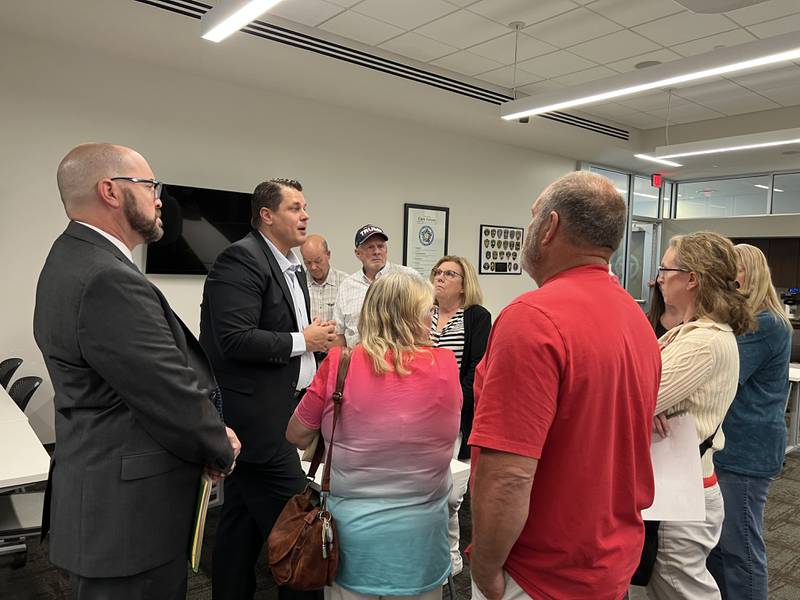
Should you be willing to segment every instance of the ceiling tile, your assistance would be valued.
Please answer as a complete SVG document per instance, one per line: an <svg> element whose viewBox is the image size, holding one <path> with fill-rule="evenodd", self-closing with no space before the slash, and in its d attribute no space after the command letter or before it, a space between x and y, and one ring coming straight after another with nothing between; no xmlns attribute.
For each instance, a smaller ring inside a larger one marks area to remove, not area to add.
<svg viewBox="0 0 800 600"><path fill-rule="evenodd" d="M518 91L528 95L534 95L546 93L559 89L563 89L563 85L559 84L552 80L546 80L518 87Z"/></svg>
<svg viewBox="0 0 800 600"><path fill-rule="evenodd" d="M627 72L637 70L635 65L647 61L657 61L661 63L665 63L682 58L679 54L666 49L662 49L656 51L643 54L607 64L608 67L619 72Z"/></svg>
<svg viewBox="0 0 800 600"><path fill-rule="evenodd" d="M665 46L670 46L730 30L736 28L736 24L721 15L701 14L695 14L688 12L683 12L632 28L637 32Z"/></svg>
<svg viewBox="0 0 800 600"><path fill-rule="evenodd" d="M554 79L556 82L566 86L576 85L617 75L616 72L603 66L598 66L589 69L562 76Z"/></svg>
<svg viewBox="0 0 800 600"><path fill-rule="evenodd" d="M269 10L267 13L295 22L314 27L342 11L342 7L330 3L322 0L287 0L278 4Z"/></svg>
<svg viewBox="0 0 800 600"><path fill-rule="evenodd" d="M514 87L514 76L513 67L509 66L505 66L495 70L480 74L475 77L509 89ZM538 76L524 71L518 68L516 75L517 87L527 84L533 83L540 79Z"/></svg>
<svg viewBox="0 0 800 600"><path fill-rule="evenodd" d="M510 33L506 35L472 47L469 50L474 53L505 64L513 64L515 40L515 33ZM519 38L518 61L526 60L544 54L552 52L557 50L557 48L549 44L532 38L520 32Z"/></svg>
<svg viewBox="0 0 800 600"><path fill-rule="evenodd" d="M417 32L447 44L462 48L466 48L508 33L508 28L470 12L463 10L448 15L419 28Z"/></svg>
<svg viewBox="0 0 800 600"><path fill-rule="evenodd" d="M528 72L536 74L544 78L552 78L590 68L597 64L566 51L558 51L522 62L518 65Z"/></svg>
<svg viewBox="0 0 800 600"><path fill-rule="evenodd" d="M633 110L629 113L615 118L618 123L631 127L634 127L640 129L650 129L663 126L663 122L657 122L651 115Z"/></svg>
<svg viewBox="0 0 800 600"><path fill-rule="evenodd" d="M721 78L716 78L705 82L684 87L680 87L674 91L674 94L686 99L701 102L705 99L723 98L729 95L740 95L748 91L733 81Z"/></svg>
<svg viewBox="0 0 800 600"><path fill-rule="evenodd" d="M704 120L717 118L725 116L721 113L697 104L690 103L671 107L670 114L670 123L685 123ZM663 126L663 118L661 111L652 114L651 116L661 122L660 126Z"/></svg>
<svg viewBox="0 0 800 600"><path fill-rule="evenodd" d="M480 0L444 0L447 2L456 6L465 7L469 5L473 4L479 1Z"/></svg>
<svg viewBox="0 0 800 600"><path fill-rule="evenodd" d="M760 93L783 106L794 106L800 104L800 85L793 85L789 86L781 87L761 91Z"/></svg>
<svg viewBox="0 0 800 600"><path fill-rule="evenodd" d="M507 25L514 21L520 21L527 25L539 22L577 8L576 4L570 0L483 0L470 6L469 10L502 24Z"/></svg>
<svg viewBox="0 0 800 600"><path fill-rule="evenodd" d="M780 108L781 105L758 94L747 92L741 95L729 96L711 100L703 101L703 104L709 108L728 115L734 115L773 109Z"/></svg>
<svg viewBox="0 0 800 600"><path fill-rule="evenodd" d="M460 73L470 76L503 66L502 64L466 51L460 51L431 62L431 64Z"/></svg>
<svg viewBox="0 0 800 600"><path fill-rule="evenodd" d="M800 81L800 67L794 64L788 64L775 64L770 68L765 68L752 72L748 72L730 75L726 78L733 80L741 85L754 91L759 92L764 89L768 89L786 86L796 84Z"/></svg>
<svg viewBox="0 0 800 600"><path fill-rule="evenodd" d="M695 40L690 42L677 45L672 47L673 50L685 57L709 52L721 46L728 47L756 40L757 38L743 29L737 29L730 31Z"/></svg>
<svg viewBox="0 0 800 600"><path fill-rule="evenodd" d="M748 30L755 35L762 39L786 33L800 31L800 14L793 15L755 25L749 26Z"/></svg>
<svg viewBox="0 0 800 600"><path fill-rule="evenodd" d="M576 44L617 31L621 29L619 25L584 8L580 8L526 28L524 31L531 36L562 48Z"/></svg>
<svg viewBox="0 0 800 600"><path fill-rule="evenodd" d="M579 109L582 112L592 115L608 118L616 118L623 117L634 112L639 112L631 108L612 102L606 102L602 103L584 106Z"/></svg>
<svg viewBox="0 0 800 600"><path fill-rule="evenodd" d="M670 110L675 107L681 105L688 104L689 101L674 95L670 99L667 92L660 91L658 92L623 97L617 100L617 103L634 109L646 112L653 110L666 109L669 102Z"/></svg>
<svg viewBox="0 0 800 600"><path fill-rule="evenodd" d="M440 0L404 0L400 2L393 0L365 0L351 10L408 30L415 28L457 10L454 6Z"/></svg>
<svg viewBox="0 0 800 600"><path fill-rule="evenodd" d="M796 0L770 0L753 6L743 8L725 13L728 16L740 25L747 26L769 20L795 13L800 12L800 3Z"/></svg>
<svg viewBox="0 0 800 600"><path fill-rule="evenodd" d="M346 7L350 7L356 4L362 0L326 0L328 1L339 6Z"/></svg>
<svg viewBox="0 0 800 600"><path fill-rule="evenodd" d="M574 46L570 47L570 51L583 57L603 64L656 50L660 47L653 42L628 30L623 30Z"/></svg>
<svg viewBox="0 0 800 600"><path fill-rule="evenodd" d="M629 0L596 0L587 5L589 9L627 27L630 27L683 11L683 7L676 2L666 2L662 0L637 0L633 3Z"/></svg>
<svg viewBox="0 0 800 600"><path fill-rule="evenodd" d="M427 62L432 60L457 51L458 49L420 35L414 32L410 32L394 38L380 45L381 48L422 62Z"/></svg>
<svg viewBox="0 0 800 600"><path fill-rule="evenodd" d="M403 30L392 25L350 11L346 11L324 23L319 28L349 39L353 39L368 45L376 45L392 37L403 33Z"/></svg>

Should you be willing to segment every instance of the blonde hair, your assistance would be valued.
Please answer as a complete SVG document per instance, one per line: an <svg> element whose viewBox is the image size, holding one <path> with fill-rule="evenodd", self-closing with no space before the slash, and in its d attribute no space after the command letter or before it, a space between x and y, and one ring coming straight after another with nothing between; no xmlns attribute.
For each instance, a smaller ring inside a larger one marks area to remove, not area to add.
<svg viewBox="0 0 800 600"><path fill-rule="evenodd" d="M463 274L463 298L462 305L465 309L475 305L480 305L484 302L477 274L472 264L465 258L459 256L447 255L439 259L431 271L436 270L443 262L453 262L459 265ZM432 284L434 280L433 272L431 272L429 280Z"/></svg>
<svg viewBox="0 0 800 600"><path fill-rule="evenodd" d="M726 323L731 327L736 335L741 335L755 329L756 323L754 316L747 302L747 297L738 291L736 281L738 270L736 255L733 244L728 238L713 232L697 232L673 237L668 244L675 250L678 265L695 274L697 281L697 289L695 295L695 309L698 317L707 317L719 322Z"/></svg>
<svg viewBox="0 0 800 600"><path fill-rule="evenodd" d="M379 374L393 371L403 376L411 372L405 366L413 356L421 350L420 346L430 345L428 327L424 321L433 305L433 289L429 282L416 275L399 272L393 272L380 277L369 287L360 313L359 330L363 350L372 359L375 372ZM386 356L391 351L392 365L388 362Z"/></svg>
<svg viewBox="0 0 800 600"><path fill-rule="evenodd" d="M761 250L754 246L747 244L739 244L734 247L739 265L744 271L744 284L740 289L747 297L747 303L754 315L767 309L783 321L787 327L791 328L791 323L783 308L771 279L771 272L765 256Z"/></svg>

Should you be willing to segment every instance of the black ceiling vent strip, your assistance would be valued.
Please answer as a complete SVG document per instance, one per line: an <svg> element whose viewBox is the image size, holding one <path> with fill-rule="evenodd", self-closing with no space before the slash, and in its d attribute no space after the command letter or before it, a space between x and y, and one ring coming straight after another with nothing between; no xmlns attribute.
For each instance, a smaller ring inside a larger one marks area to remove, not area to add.
<svg viewBox="0 0 800 600"><path fill-rule="evenodd" d="M241 30L246 33L362 66L368 68L497 105L510 101L512 97L434 73L429 72L378 56L261 21L255 21ZM554 112L538 116L612 137L625 140L629 139L629 131L566 113ZM200 19L212 6L193 0L134 0L140 3L171 11L185 16Z"/></svg>

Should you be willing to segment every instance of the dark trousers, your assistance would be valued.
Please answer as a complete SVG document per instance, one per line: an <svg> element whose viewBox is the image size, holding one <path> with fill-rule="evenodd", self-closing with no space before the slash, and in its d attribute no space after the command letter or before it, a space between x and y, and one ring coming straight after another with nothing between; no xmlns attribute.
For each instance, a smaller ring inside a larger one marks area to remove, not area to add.
<svg viewBox="0 0 800 600"><path fill-rule="evenodd" d="M288 448L267 464L237 463L236 470L225 480L224 493L224 502L217 531L213 562L212 591L214 600L253 600L256 584L255 569L268 569L267 563L256 565L259 555L274 524L289 498L303 490L306 483L305 475L301 469L298 454L294 448ZM322 600L322 591L300 592L279 586L278 595L280 600Z"/></svg>
<svg viewBox="0 0 800 600"><path fill-rule="evenodd" d="M101 578L89 578L70 573L73 592L75 600L185 600L187 589L187 580L188 560L186 555L181 555L168 563L136 575L125 577Z"/></svg>

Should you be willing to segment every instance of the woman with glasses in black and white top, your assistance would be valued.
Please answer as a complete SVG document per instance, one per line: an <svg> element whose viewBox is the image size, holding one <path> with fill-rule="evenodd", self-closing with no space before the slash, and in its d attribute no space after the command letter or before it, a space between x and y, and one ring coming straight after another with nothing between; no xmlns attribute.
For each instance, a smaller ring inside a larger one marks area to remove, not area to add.
<svg viewBox="0 0 800 600"><path fill-rule="evenodd" d="M454 459L469 459L470 451L467 443L471 431L474 412L473 384L475 369L485 352L491 325L491 314L481 305L482 295L475 269L467 259L456 256L443 256L432 269L430 280L434 287L435 305L433 311L431 329L431 341L434 347L445 348L453 350L458 365L463 398L460 433L454 452ZM463 567L463 561L459 549L459 534L458 511L466 491L467 480L463 485L453 489L449 501L449 533L453 574L459 573Z"/></svg>

